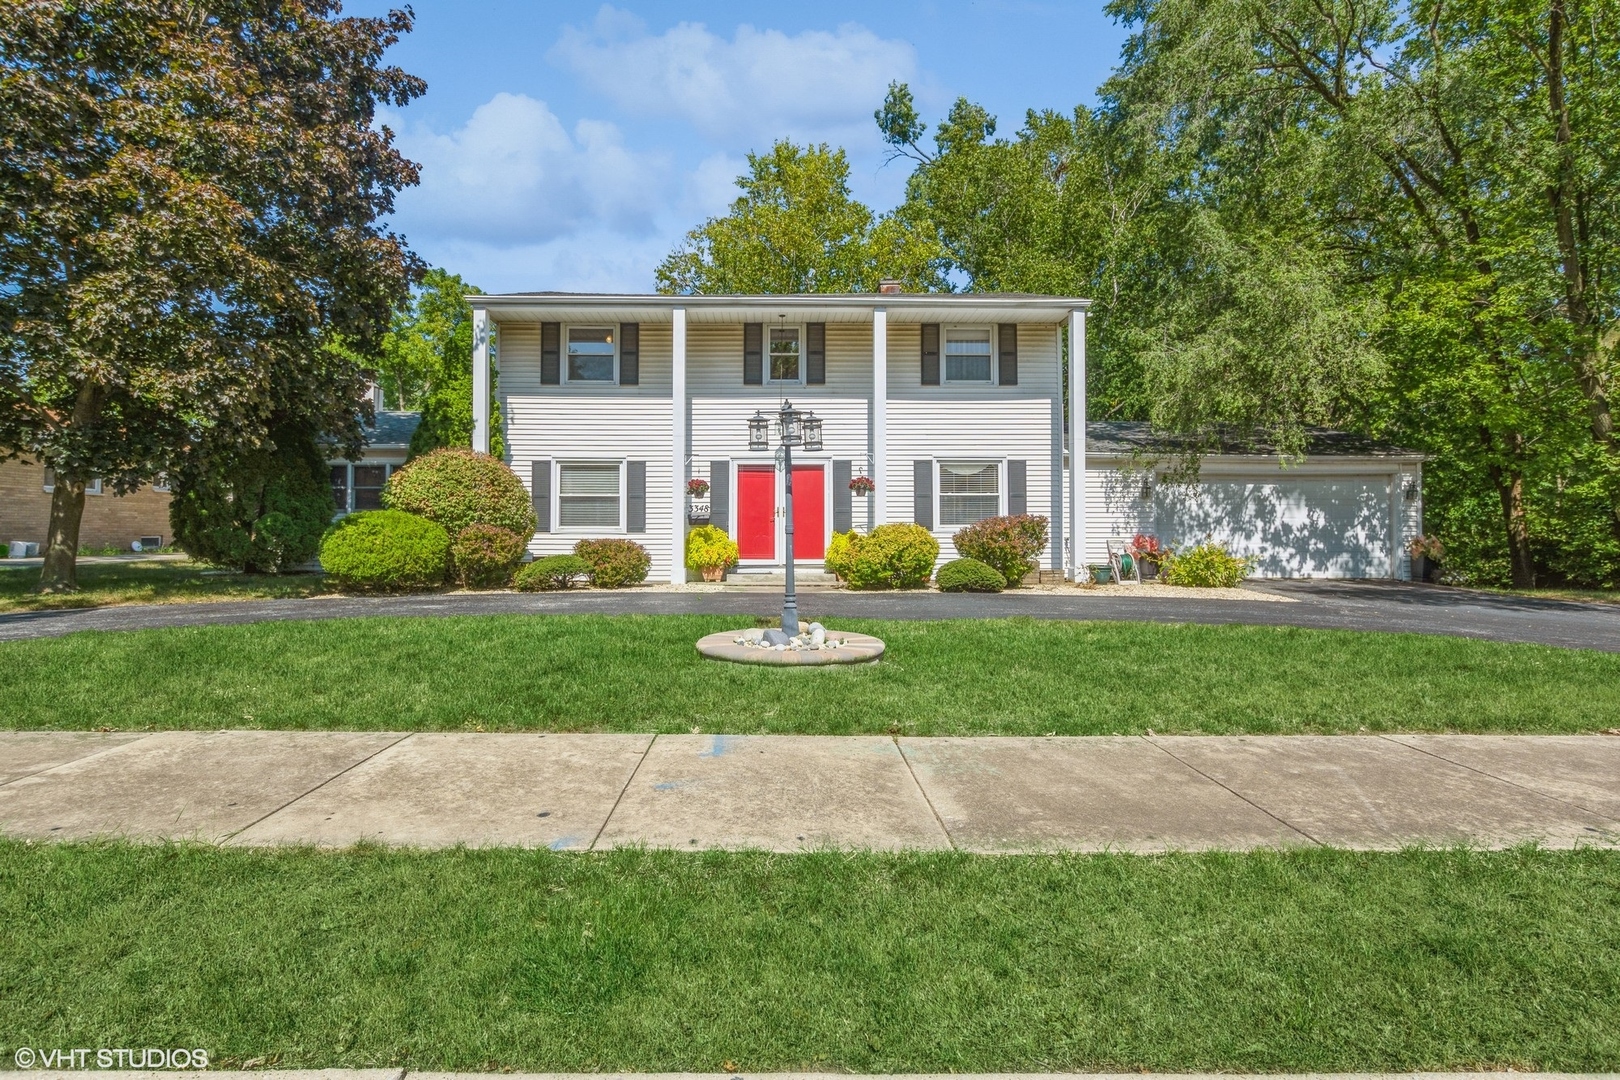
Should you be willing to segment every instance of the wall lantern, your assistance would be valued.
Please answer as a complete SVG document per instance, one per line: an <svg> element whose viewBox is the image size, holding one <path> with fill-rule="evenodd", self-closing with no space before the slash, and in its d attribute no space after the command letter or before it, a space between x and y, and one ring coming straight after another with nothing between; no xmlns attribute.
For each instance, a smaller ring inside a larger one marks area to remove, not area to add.
<svg viewBox="0 0 1620 1080"><path fill-rule="evenodd" d="M757 410L755 415L747 421L749 438L749 449L753 452L762 452L769 449L770 420Z"/></svg>

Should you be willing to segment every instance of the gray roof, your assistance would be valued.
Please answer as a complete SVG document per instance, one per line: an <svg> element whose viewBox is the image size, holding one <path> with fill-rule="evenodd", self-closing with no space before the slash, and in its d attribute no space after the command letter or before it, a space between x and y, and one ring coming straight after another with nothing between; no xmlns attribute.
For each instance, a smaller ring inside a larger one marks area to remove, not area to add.
<svg viewBox="0 0 1620 1080"><path fill-rule="evenodd" d="M420 412L410 412L381 410L375 413L375 426L363 426L367 449L375 449L397 447L408 447L415 430L420 425L421 416Z"/></svg>
<svg viewBox="0 0 1620 1080"><path fill-rule="evenodd" d="M1171 455L1179 452L1189 443L1186 437L1153 431L1146 421L1087 421L1086 453L1109 455ZM1307 457L1364 457L1397 458L1422 457L1420 452L1380 442L1359 434L1322 428L1307 428L1305 451ZM1259 436L1249 441L1223 434L1217 454L1276 457L1280 452L1274 443Z"/></svg>

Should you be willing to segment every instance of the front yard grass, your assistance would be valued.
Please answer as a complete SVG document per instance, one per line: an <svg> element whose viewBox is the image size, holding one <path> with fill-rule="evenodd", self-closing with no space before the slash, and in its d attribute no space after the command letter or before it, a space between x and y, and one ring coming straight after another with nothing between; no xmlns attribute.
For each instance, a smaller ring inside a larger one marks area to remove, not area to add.
<svg viewBox="0 0 1620 1080"><path fill-rule="evenodd" d="M328 591L320 574L251 575L218 570L196 562L157 561L81 564L76 568L80 591L63 594L38 594L31 591L39 584L39 566L0 566L0 613L139 603L172 603L259 598L297 598Z"/></svg>
<svg viewBox="0 0 1620 1080"><path fill-rule="evenodd" d="M256 850L0 843L0 1054L9 1065L14 1047L205 1047L216 1066L559 1070L912 1072L1089 1070L1378 1071L1498 1069L1596 1071L1620 1069L1620 853L1443 851L988 857L935 855L614 852L579 856L523 851Z"/></svg>
<svg viewBox="0 0 1620 1080"><path fill-rule="evenodd" d="M1620 655L1449 637L1269 627L1005 620L919 622L850 620L837 625L883 636L890 651L876 666L782 671L707 661L693 649L699 636L739 625L735 616L586 616L383 617L99 633L0 644L0 727L18 729L198 729L495 730L952 735L1438 731L1576 733L1614 728L1620 715Z"/></svg>

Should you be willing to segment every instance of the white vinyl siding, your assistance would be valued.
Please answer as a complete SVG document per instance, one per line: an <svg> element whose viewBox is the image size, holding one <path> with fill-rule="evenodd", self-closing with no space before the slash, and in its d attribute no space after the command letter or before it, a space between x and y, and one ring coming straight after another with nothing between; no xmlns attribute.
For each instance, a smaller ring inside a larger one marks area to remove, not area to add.
<svg viewBox="0 0 1620 1080"><path fill-rule="evenodd" d="M574 529L620 531L623 527L622 463L568 462L557 463L557 522L561 529Z"/></svg>

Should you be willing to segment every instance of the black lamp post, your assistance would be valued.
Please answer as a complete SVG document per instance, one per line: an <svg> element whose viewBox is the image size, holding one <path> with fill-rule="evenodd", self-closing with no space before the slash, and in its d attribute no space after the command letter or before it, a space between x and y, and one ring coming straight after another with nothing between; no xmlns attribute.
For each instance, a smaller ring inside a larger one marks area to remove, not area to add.
<svg viewBox="0 0 1620 1080"><path fill-rule="evenodd" d="M807 451L818 452L822 447L822 422L811 411L794 409L789 401L784 400L774 422L779 441L779 451L784 478L784 500L785 587L782 629L789 637L798 635L798 619L794 573L794 523L791 448L800 445ZM772 418L758 411L748 422L750 450L757 452L769 449Z"/></svg>

